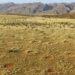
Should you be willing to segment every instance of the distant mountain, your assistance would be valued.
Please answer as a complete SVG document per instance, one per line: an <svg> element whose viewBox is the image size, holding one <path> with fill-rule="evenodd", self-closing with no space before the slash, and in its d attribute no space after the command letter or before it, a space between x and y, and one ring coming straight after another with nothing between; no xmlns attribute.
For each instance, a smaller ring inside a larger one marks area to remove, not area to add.
<svg viewBox="0 0 75 75"><path fill-rule="evenodd" d="M0 13L8 13L21 14L28 14L26 15L31 14L64 14L71 13L69 14L74 13L75 13L75 3L60 3L48 4L44 4L39 2L37 3L24 3L20 4L12 3L13 2L10 3L0 4Z"/></svg>

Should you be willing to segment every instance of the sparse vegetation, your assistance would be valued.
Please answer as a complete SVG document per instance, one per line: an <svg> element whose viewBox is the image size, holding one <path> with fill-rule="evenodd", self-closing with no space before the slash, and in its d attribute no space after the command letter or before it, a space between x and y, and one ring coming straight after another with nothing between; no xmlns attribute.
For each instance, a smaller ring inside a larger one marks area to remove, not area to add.
<svg viewBox="0 0 75 75"><path fill-rule="evenodd" d="M0 15L0 75L75 75L75 19L65 18L56 18L52 17L38 16L33 16L9 15Z"/></svg>

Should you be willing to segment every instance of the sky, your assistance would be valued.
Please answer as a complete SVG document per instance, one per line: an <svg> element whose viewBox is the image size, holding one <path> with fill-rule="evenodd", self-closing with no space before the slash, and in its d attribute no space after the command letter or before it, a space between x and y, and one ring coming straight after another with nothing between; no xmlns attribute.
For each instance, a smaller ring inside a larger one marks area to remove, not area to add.
<svg viewBox="0 0 75 75"><path fill-rule="evenodd" d="M70 3L75 2L75 0L0 0L0 3L6 3L10 2L19 3L30 3L37 2L50 3L66 3L64 2Z"/></svg>

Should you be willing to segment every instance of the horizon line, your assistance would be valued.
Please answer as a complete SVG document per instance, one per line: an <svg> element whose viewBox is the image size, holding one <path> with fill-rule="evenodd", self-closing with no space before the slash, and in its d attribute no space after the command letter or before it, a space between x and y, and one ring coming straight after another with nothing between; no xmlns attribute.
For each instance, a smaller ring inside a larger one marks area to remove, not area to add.
<svg viewBox="0 0 75 75"><path fill-rule="evenodd" d="M75 3L75 2L50 2L52 3L48 2L1 2L0 4L4 4L9 3L19 4L30 3L38 3L49 4L61 3Z"/></svg>

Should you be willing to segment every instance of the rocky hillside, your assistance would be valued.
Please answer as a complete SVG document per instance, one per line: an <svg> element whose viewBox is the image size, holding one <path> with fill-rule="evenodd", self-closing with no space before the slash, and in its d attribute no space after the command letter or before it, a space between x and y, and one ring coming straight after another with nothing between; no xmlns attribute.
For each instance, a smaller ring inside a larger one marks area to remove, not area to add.
<svg viewBox="0 0 75 75"><path fill-rule="evenodd" d="M75 3L58 3L50 4L36 3L24 3L20 4L12 3L13 2L10 3L0 4L0 13L13 13L17 14L15 13L22 14L64 14L71 13L75 13Z"/></svg>

